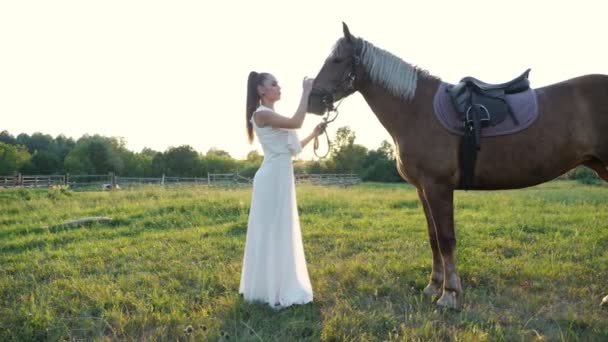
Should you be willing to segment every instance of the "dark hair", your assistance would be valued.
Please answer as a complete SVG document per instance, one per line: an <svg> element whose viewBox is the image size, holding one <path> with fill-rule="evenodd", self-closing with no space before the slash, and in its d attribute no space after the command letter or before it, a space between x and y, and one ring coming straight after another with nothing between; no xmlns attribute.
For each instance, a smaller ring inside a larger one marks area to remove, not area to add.
<svg viewBox="0 0 608 342"><path fill-rule="evenodd" d="M257 108L260 104L261 99L258 93L257 88L258 86L263 84L269 74L267 73L258 73L253 71L249 73L247 84L247 90L246 113L246 119L248 139L250 143L253 141L254 136L253 132L253 128L251 120L253 113Z"/></svg>

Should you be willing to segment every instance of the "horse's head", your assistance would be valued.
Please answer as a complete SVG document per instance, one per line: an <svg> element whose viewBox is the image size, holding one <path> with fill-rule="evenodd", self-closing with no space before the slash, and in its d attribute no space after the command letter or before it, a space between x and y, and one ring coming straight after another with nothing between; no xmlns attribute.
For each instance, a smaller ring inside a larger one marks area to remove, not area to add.
<svg viewBox="0 0 608 342"><path fill-rule="evenodd" d="M354 37L350 32L347 25L343 22L344 37L339 39L330 55L328 57L315 79L309 100L308 107L308 111L315 114L322 115L328 110L332 110L335 102L343 98L348 96L356 91L356 81L361 72L360 68L361 60L361 39Z"/></svg>

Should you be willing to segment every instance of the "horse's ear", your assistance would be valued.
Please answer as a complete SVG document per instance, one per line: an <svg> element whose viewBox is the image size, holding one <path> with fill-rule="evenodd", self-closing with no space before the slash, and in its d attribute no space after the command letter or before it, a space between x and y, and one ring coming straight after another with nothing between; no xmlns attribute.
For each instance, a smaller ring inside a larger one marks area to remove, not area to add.
<svg viewBox="0 0 608 342"><path fill-rule="evenodd" d="M344 36L348 41L352 43L355 39L354 38L350 32L348 27L346 23L343 22L343 28Z"/></svg>

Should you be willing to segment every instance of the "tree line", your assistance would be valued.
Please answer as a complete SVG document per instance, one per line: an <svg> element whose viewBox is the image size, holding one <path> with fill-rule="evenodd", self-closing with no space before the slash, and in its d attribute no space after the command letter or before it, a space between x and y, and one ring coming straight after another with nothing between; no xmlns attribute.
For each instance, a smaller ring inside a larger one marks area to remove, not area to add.
<svg viewBox="0 0 608 342"><path fill-rule="evenodd" d="M134 152L126 149L126 141L122 138L93 135L85 135L76 140L60 135L56 137L41 133L28 134L22 133L15 137L7 131L1 131L0 136L0 175L6 176L18 173L31 175L72 174L106 174L110 172L123 176L136 177L160 177L161 175L187 177L206 177L207 173L230 173L237 172L246 177L253 177L263 160L263 156L253 149L243 160L234 159L227 151L211 147L206 153L199 152L188 145L167 148L163 153L146 147L140 152ZM393 146L387 141L382 141L378 149L368 149L364 146L355 143L356 135L348 126L338 129L333 140L332 149L327 158L319 160L294 160L294 169L295 173L353 173L358 175L365 181L396 182L401 181L396 169L395 159Z"/></svg>

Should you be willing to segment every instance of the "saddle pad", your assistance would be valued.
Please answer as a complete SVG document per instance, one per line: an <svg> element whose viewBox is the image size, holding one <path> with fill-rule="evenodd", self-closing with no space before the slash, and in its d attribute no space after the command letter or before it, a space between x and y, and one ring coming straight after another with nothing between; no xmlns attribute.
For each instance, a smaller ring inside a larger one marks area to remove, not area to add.
<svg viewBox="0 0 608 342"><path fill-rule="evenodd" d="M490 126L486 127L481 130L481 136L485 137L512 134L525 129L531 125L538 117L538 108L536 92L531 88L526 91L519 93L506 95L507 102L511 107L520 124L516 126L509 115L502 123L495 126ZM460 114L454 109L450 95L446 89L451 85L442 81L435 95L433 104L435 113L438 119L445 128L452 133L463 136L464 132L463 124L460 118Z"/></svg>

